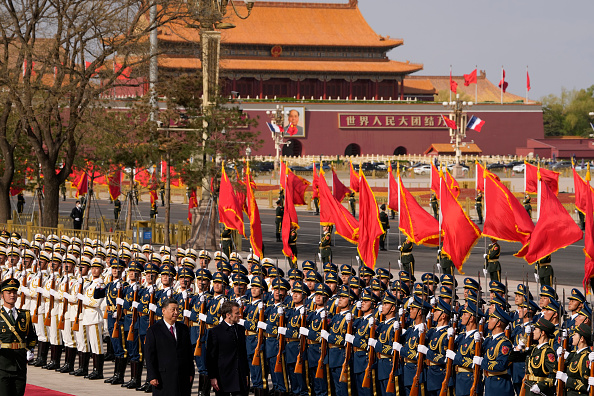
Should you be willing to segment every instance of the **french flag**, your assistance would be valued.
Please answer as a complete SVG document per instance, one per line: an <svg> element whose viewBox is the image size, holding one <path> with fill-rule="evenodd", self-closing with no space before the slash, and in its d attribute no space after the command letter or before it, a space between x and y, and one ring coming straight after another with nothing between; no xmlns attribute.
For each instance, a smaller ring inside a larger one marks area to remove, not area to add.
<svg viewBox="0 0 594 396"><path fill-rule="evenodd" d="M479 118L473 115L470 119L467 125L467 129L471 129L477 131L475 132L480 132L485 122Z"/></svg>
<svg viewBox="0 0 594 396"><path fill-rule="evenodd" d="M275 123L267 122L266 124L272 133L279 133L283 132L283 128Z"/></svg>

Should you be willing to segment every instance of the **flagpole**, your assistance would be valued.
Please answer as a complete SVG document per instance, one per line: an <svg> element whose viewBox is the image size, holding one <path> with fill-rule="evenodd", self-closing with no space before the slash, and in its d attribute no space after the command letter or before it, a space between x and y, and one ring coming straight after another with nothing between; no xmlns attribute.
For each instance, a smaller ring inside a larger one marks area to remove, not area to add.
<svg viewBox="0 0 594 396"><path fill-rule="evenodd" d="M438 214L439 230L439 236L438 241L439 239L439 244L438 244L440 251L442 247L441 242L442 219L442 207L441 203L442 191L442 185L441 168L441 164L440 164L439 185L439 189L440 195L439 200L439 204L438 208L439 208Z"/></svg>
<svg viewBox="0 0 594 396"><path fill-rule="evenodd" d="M501 105L503 102L503 89L505 81L504 82L504 78L503 73L504 69L502 64L501 74L500 89L500 95Z"/></svg>
<svg viewBox="0 0 594 396"><path fill-rule="evenodd" d="M475 69L477 72L477 80L475 86L475 103L478 103L478 65L475 65Z"/></svg>
<svg viewBox="0 0 594 396"><path fill-rule="evenodd" d="M452 92L451 88L452 74L452 65L450 65L450 78L449 83L450 81L449 94L449 102L452 102Z"/></svg>
<svg viewBox="0 0 594 396"><path fill-rule="evenodd" d="M528 82L527 80L526 89L526 103L528 103ZM526 66L527 77L528 79L528 66Z"/></svg>
<svg viewBox="0 0 594 396"><path fill-rule="evenodd" d="M398 187L398 219L399 239L399 245L401 245L402 244L401 239L401 231L400 227L401 215L401 181L399 164L397 163L398 169L397 167Z"/></svg>

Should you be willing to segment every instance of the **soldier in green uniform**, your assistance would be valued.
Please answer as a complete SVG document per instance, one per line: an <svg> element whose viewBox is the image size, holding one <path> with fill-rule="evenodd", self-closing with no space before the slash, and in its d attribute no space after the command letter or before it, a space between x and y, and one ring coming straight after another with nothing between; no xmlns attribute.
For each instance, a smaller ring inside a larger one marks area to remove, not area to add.
<svg viewBox="0 0 594 396"><path fill-rule="evenodd" d="M401 252L401 257L400 262L402 265L402 269L412 275L414 275L414 265L415 261L412 252L414 246L411 240L407 237L403 244L397 247Z"/></svg>
<svg viewBox="0 0 594 396"><path fill-rule="evenodd" d="M3 304L3 308L0 312L0 395L14 395L21 396L25 394L27 367L27 351L33 349L37 342L37 337L31 321L30 311L26 310L16 309L15 304L17 300L17 296L20 283L17 279L9 278L2 282L1 288Z"/></svg>
<svg viewBox="0 0 594 396"><path fill-rule="evenodd" d="M555 329L555 325L541 316L536 324L532 335L535 342L533 347L527 351L526 366L526 373L524 379L525 387L527 396L536 395L540 395L551 396L555 394L555 374L557 366L557 357L555 352L549 344L549 339L553 336Z"/></svg>
<svg viewBox="0 0 594 396"><path fill-rule="evenodd" d="M65 201L66 199L66 187L65 183L62 183L60 187L60 191L62 196L62 201Z"/></svg>
<svg viewBox="0 0 594 396"><path fill-rule="evenodd" d="M475 199L475 207L477 212L478 218L478 223L481 224L483 223L483 206L482 199L483 201L483 196L481 191L479 191Z"/></svg>
<svg viewBox="0 0 594 396"><path fill-rule="evenodd" d="M276 211L275 225L276 235L276 242L282 242L281 238L282 224L284 213L284 208L282 205L283 202L280 198L276 203L277 204Z"/></svg>
<svg viewBox="0 0 594 396"><path fill-rule="evenodd" d="M532 217L532 213L531 198L527 193L522 203L527 212L530 217Z"/></svg>
<svg viewBox="0 0 594 396"><path fill-rule="evenodd" d="M556 379L565 382L566 386L566 396L589 395L588 391L590 379L594 380L594 377L590 377L590 365L593 363L589 361L590 347L592 346L591 329L589 325L582 323L575 330L571 339L575 351L570 353L566 360L565 365L567 372L556 371Z"/></svg>
<svg viewBox="0 0 594 396"><path fill-rule="evenodd" d="M454 274L454 267L455 267L452 261L447 255L442 253L441 249L439 249L437 253L437 263L443 274L447 274L452 275Z"/></svg>
<svg viewBox="0 0 594 396"><path fill-rule="evenodd" d="M297 240L298 236L296 228L292 225L291 228L288 241L289 246L294 256L297 257L298 252L297 247Z"/></svg>
<svg viewBox="0 0 594 396"><path fill-rule="evenodd" d="M116 198L113 203L114 203L114 218L117 222L118 221L120 216L121 210L121 202L117 196Z"/></svg>
<svg viewBox="0 0 594 396"><path fill-rule="evenodd" d="M386 206L387 205L383 204L380 207L381 211L379 217L382 226L384 230L384 232L380 237L379 246L380 244L380 250L385 251L387 250L385 246L385 242L388 230L390 229L388 214L387 216L386 210Z"/></svg>
<svg viewBox="0 0 594 396"><path fill-rule="evenodd" d="M324 224L323 229L323 234L321 240L319 244L320 254L320 259L323 265L328 262L332 262L331 239L330 226Z"/></svg>
<svg viewBox="0 0 594 396"><path fill-rule="evenodd" d="M356 203L355 194L353 191L350 195L349 199L349 203L350 207L353 217L357 216L356 215L355 207Z"/></svg>
<svg viewBox="0 0 594 396"><path fill-rule="evenodd" d="M489 275L491 280L501 281L501 266L499 261L500 251L500 246L495 238L491 238L492 243L488 246L487 251L484 255L485 263L485 267L483 270L485 276Z"/></svg>
<svg viewBox="0 0 594 396"><path fill-rule="evenodd" d="M232 244L232 230L226 227L225 226L221 234L221 247L223 254L224 252L227 257L230 257L231 250Z"/></svg>
<svg viewBox="0 0 594 396"><path fill-rule="evenodd" d="M438 219L438 214L439 204L437 198L435 194L431 194L430 204L435 218Z"/></svg>
<svg viewBox="0 0 594 396"><path fill-rule="evenodd" d="M160 195L162 206L165 206L165 185L163 184L161 184L159 194L160 192Z"/></svg>
<svg viewBox="0 0 594 396"><path fill-rule="evenodd" d="M554 272L553 268L551 264L551 255L548 255L535 262L535 275L537 276L540 283L542 285L552 286L554 276Z"/></svg>

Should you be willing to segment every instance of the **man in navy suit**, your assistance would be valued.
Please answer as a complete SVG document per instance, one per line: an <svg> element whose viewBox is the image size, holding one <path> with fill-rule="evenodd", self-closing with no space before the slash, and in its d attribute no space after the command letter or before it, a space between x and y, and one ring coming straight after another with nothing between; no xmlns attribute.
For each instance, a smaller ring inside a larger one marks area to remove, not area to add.
<svg viewBox="0 0 594 396"><path fill-rule="evenodd" d="M193 354L193 350L190 339L189 328L181 322L177 322L180 308L176 299L170 298L163 301L162 310L163 318L148 328L145 341L145 351L147 366L147 379L153 386L153 395L190 395L195 372Z"/></svg>
<svg viewBox="0 0 594 396"><path fill-rule="evenodd" d="M234 301L225 301L221 308L221 315L224 319L221 323L209 331L207 342L207 358L206 358L208 374L211 380L211 384L217 396L247 396L249 389L249 371L246 346L245 330L243 326L238 325L240 317L238 303Z"/></svg>

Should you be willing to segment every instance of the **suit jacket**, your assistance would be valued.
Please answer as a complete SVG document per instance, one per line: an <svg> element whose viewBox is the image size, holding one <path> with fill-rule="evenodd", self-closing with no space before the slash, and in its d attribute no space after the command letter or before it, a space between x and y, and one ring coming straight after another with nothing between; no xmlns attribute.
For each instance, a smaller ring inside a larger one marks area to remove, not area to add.
<svg viewBox="0 0 594 396"><path fill-rule="evenodd" d="M153 395L191 395L191 382L190 377L195 376L193 353L193 349L190 340L189 328L181 322L176 322L175 327L177 339L174 339L163 320L161 319L148 328L145 341L145 353L147 365L147 380L157 379L159 382L159 386L153 388Z"/></svg>
<svg viewBox="0 0 594 396"><path fill-rule="evenodd" d="M223 320L220 324L210 330L208 334L207 347L207 359L206 359L208 374L210 378L216 378L221 392L243 392L247 393L249 390L247 382L249 374L249 370L246 346L245 329L238 325L230 326Z"/></svg>

